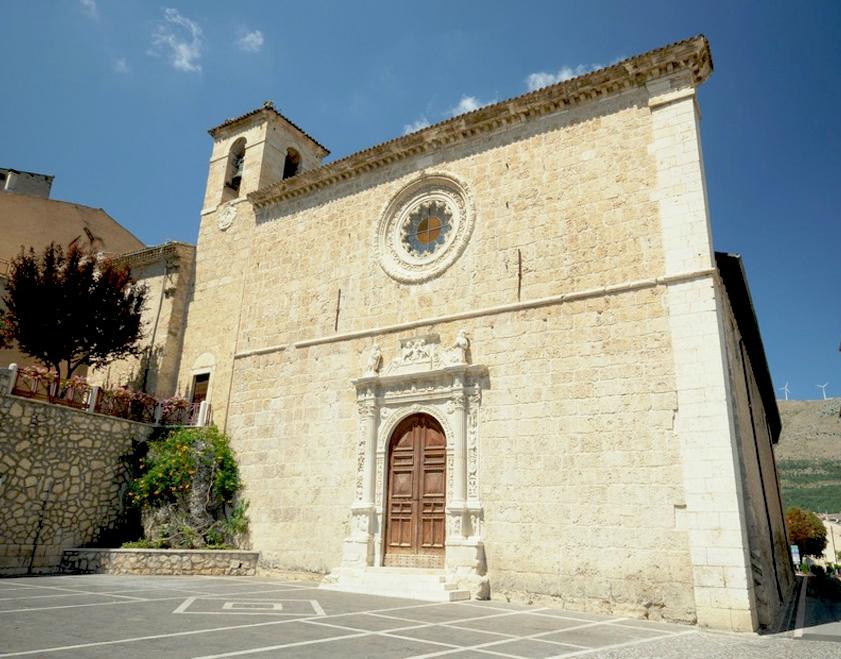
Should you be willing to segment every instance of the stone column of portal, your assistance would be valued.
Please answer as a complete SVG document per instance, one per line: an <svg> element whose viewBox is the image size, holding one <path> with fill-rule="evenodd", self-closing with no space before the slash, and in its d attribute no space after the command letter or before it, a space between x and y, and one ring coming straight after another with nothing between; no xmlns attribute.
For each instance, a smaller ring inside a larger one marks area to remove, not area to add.
<svg viewBox="0 0 841 659"><path fill-rule="evenodd" d="M448 525L445 553L445 572L448 583L456 584L458 588L469 590L471 596L486 600L489 593L485 567L483 544L476 538L468 520L470 511L467 501L467 479L466 450L467 439L466 396L464 395L462 379L457 377L454 381L456 392L452 399L452 423L454 435L453 449L453 492L447 507Z"/></svg>
<svg viewBox="0 0 841 659"><path fill-rule="evenodd" d="M360 429L360 443L364 441L364 453L362 457L361 490L357 489L357 498L351 506L351 533L344 543L342 565L344 569L360 569L373 563L373 531L375 510L376 455L377 405L372 400L362 400L357 407L362 421ZM361 484L357 480L357 488Z"/></svg>
<svg viewBox="0 0 841 659"><path fill-rule="evenodd" d="M376 483L376 470L377 430L377 412L376 407L372 404L365 409L364 424L365 429L366 443L364 463L363 486L361 503L370 508L372 513L375 511Z"/></svg>
<svg viewBox="0 0 841 659"><path fill-rule="evenodd" d="M464 393L460 391L452 400L453 404L454 451L453 472L453 490L451 508L464 508L466 501L466 411L465 407L466 403Z"/></svg>

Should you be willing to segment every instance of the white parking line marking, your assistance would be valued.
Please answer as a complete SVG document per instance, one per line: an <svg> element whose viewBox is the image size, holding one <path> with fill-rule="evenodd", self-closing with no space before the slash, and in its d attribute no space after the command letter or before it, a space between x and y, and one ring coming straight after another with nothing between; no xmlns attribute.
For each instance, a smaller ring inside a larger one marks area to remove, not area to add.
<svg viewBox="0 0 841 659"><path fill-rule="evenodd" d="M59 609L79 608L101 606L111 606L146 603L151 602L174 600L181 599L181 596L175 596L162 598L144 599L135 598L128 601L118 601L102 602L83 604L55 606L47 607L12 609L8 610L0 610L0 614L19 613L24 612L28 613L35 612Z"/></svg>
<svg viewBox="0 0 841 659"><path fill-rule="evenodd" d="M232 625L169 633L13 652L0 655L4 657L32 655L94 647L118 645L157 639L192 636L296 622L301 622L348 631L323 639L287 643L257 648L245 648L228 653L209 655L206 659L239 656L312 645L343 639L370 637L383 637L415 642L422 645L437 646L438 650L416 657L435 657L473 650L510 658L518 656L500 651L496 646L518 640L535 640L550 645L576 647L580 649L564 656L585 656L601 651L648 643L660 639L697 633L694 629L678 633L664 631L661 635L598 648L591 648L560 641L551 641L541 637L567 631L599 626L617 629L612 623L628 620L624 618L611 618L601 621L586 621L570 616L549 616L546 608L512 610L499 607L472 605L468 603L414 602L405 605L361 611L345 610L327 616L318 601L301 599L277 601L302 601L310 602L316 615L263 622ZM462 625L489 619L514 619L525 614L539 616L545 621L551 617L579 622L583 624L524 636L491 631L499 639L470 646L459 646L451 643L411 637L405 634L409 630L436 626L478 631ZM354 615L371 615L405 624L384 630L362 630L330 623L330 619ZM435 622L400 617L400 613L411 616L413 611L430 607L446 607L453 613L488 609L488 614ZM183 595L159 598L134 598L129 601L102 602L90 604L46 607L5 612L27 612L87 606L119 605L182 599ZM184 612L196 600L244 601L236 598L261 592L238 592L215 595L199 595L185 598L175 611ZM74 591L68 588L69 594L112 596L113 591L102 593L87 591ZM310 590L309 586L298 588L276 588L268 592L282 592L288 590ZM159 590L145 581L137 590ZM272 604L271 600L253 600L255 604L267 605ZM48 586L37 586L43 589L52 588ZM651 632L661 631L652 627Z"/></svg>
<svg viewBox="0 0 841 659"><path fill-rule="evenodd" d="M32 588L45 589L61 591L78 594L96 595L101 594L95 592L87 591L76 589L72 589L60 587L50 586L37 586L33 585ZM131 596L123 595L112 595L115 597L138 600L138 599L144 599Z"/></svg>
<svg viewBox="0 0 841 659"><path fill-rule="evenodd" d="M120 644L140 641L174 637L188 636L255 627L278 625L320 618L319 616L308 618L298 618L256 623L244 624L170 633L87 643L68 646L59 646L1 654L0 657L21 656L43 653ZM386 611L433 606L441 606L440 602L420 604L415 603L407 606L378 609L374 611ZM325 617L335 617L348 615L348 611ZM135 602L114 602L113 605L126 604L131 604ZM154 601L181 599L172 597L159 600L147 600ZM79 606L98 606L95 604ZM53 607L57 608L73 608L71 607Z"/></svg>
<svg viewBox="0 0 841 659"><path fill-rule="evenodd" d="M482 616L477 616L438 622L440 623L431 623L427 621L410 618L386 615L379 613L369 613L377 617L390 618L411 622L416 622L430 624L446 624L453 625L472 621L483 620L502 617L508 617L516 615L532 613L529 611L506 611L508 612ZM537 609L541 611L546 609Z"/></svg>
<svg viewBox="0 0 841 659"><path fill-rule="evenodd" d="M248 611L258 610L279 611L283 610L283 602L247 601L226 601L223 605L223 610Z"/></svg>
<svg viewBox="0 0 841 659"><path fill-rule="evenodd" d="M335 628L358 632L359 631L376 631L374 630L370 630L360 629L357 627L326 622L314 619L309 619L305 620L301 620L306 624ZM404 631L434 626L433 624L418 624L416 625L400 626L392 629L382 630L375 630L381 633L389 633L395 631ZM345 615L358 615L356 614L342 614Z"/></svg>
<svg viewBox="0 0 841 659"><path fill-rule="evenodd" d="M175 614L179 614L184 613L189 606L198 598L196 597L189 597L182 602L172 613Z"/></svg>
<svg viewBox="0 0 841 659"><path fill-rule="evenodd" d="M147 601L147 598L132 596L120 595L124 592L138 592L137 590L133 591L117 590L119 591L74 591L57 594L43 595L20 595L13 597L0 597L0 601L28 600L50 598L71 597L83 595L110 596L126 598L139 601ZM143 590L159 590L166 591L179 590L185 593L198 592L202 591L193 591L186 589L140 589Z"/></svg>
<svg viewBox="0 0 841 659"><path fill-rule="evenodd" d="M540 640L546 643L551 643L557 645L566 645L574 647L580 647L589 652L593 649L570 643L565 643L562 641L551 641L539 638L540 637L561 632L569 631L609 624L604 621L598 621L571 627L551 630L528 635L522 635L512 639L508 638L464 647L459 649L466 651L471 650L478 650L500 654L490 649L494 646L519 640ZM448 651L447 652L428 654L411 657L410 659L425 659L428 657L434 657L443 656L452 652ZM471 631L480 631L467 627L462 628ZM516 613L531 613L528 611L520 611ZM619 618L615 620L624 620L624 618ZM513 655L503 655L506 656L515 656Z"/></svg>
<svg viewBox="0 0 841 659"><path fill-rule="evenodd" d="M691 634L698 634L698 630L690 630L682 632L675 633L649 638L641 639L637 639L623 643L614 644L565 654L554 657L551 659L558 659L562 658L584 656L590 654L639 645L652 642L658 640L675 637L684 636Z"/></svg>
<svg viewBox="0 0 841 659"><path fill-rule="evenodd" d="M464 649L460 646L447 643L383 633L381 632L369 631L320 639L253 648L214 655L205 655L194 659L221 659L225 657L241 656L249 654L261 653L280 649L313 645L338 640L363 637L368 636L382 636L415 642L421 644L435 645L449 648L449 651L458 651ZM512 655L502 655L507 656L515 657Z"/></svg>
<svg viewBox="0 0 841 659"><path fill-rule="evenodd" d="M324 643L344 639L356 638L374 635L370 632L361 632L363 633L350 634L314 640L289 643L237 651L227 653L212 655L206 655L194 658L197 659L220 659L226 657L239 656L287 648Z"/></svg>
<svg viewBox="0 0 841 659"><path fill-rule="evenodd" d="M203 615L229 615L233 612L240 615L298 616L302 619L325 614L322 607L316 600L302 599L285 599L278 601L287 603L296 602L307 602L310 606L313 612L295 612L281 613L281 607L272 611L264 610L254 610L248 611L241 609L232 610L235 608L227 605L235 603L245 603L241 599L236 602L229 601L227 597L189 597L171 613L176 614ZM197 600L206 601L219 601L223 602L222 610L216 611L189 611L189 607ZM251 600L250 603L266 605L272 604L272 600Z"/></svg>
<svg viewBox="0 0 841 659"><path fill-rule="evenodd" d="M81 593L60 593L62 594L42 595L33 595L29 596L25 595L20 595L16 597L0 597L0 601L25 600L40 599L49 598L70 597L79 596Z"/></svg>
<svg viewBox="0 0 841 659"><path fill-rule="evenodd" d="M308 590L310 589L290 588L280 588L276 589L260 590L238 591L221 593L217 592L210 592L206 593L207 596L212 597L239 596L242 595L251 595L278 592L293 592L303 590ZM193 592L201 592L199 591L190 591ZM316 588L311 590L317 590Z"/></svg>

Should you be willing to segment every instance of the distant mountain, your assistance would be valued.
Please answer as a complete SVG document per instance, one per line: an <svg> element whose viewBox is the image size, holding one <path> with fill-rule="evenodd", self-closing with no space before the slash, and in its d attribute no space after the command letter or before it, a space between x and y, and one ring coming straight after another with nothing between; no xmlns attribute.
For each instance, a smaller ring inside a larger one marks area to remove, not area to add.
<svg viewBox="0 0 841 659"><path fill-rule="evenodd" d="M775 451L785 507L796 506L817 512L841 513L841 416L841 397L827 400L805 401L778 401L782 422L782 434Z"/></svg>

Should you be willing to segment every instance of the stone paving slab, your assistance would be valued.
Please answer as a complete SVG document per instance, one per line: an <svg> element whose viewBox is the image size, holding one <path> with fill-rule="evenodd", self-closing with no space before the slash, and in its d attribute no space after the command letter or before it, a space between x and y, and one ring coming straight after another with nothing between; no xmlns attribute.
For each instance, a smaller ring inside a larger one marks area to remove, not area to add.
<svg viewBox="0 0 841 659"><path fill-rule="evenodd" d="M91 575L0 579L0 656L142 658L315 657L350 659L357 657L453 657L467 659L495 657L624 657L756 659L783 657L818 659L841 656L841 644L752 635L714 634L691 627L500 602L433 603L322 590L309 583L290 582L266 577L168 577Z"/></svg>

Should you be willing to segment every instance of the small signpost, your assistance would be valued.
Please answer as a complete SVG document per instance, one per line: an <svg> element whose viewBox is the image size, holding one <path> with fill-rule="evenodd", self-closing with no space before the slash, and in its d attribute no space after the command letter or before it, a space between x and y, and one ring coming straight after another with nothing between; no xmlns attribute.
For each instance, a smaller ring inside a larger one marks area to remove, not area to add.
<svg viewBox="0 0 841 659"><path fill-rule="evenodd" d="M798 545L793 544L789 546L795 570L799 569L800 563L801 563L801 559Z"/></svg>

